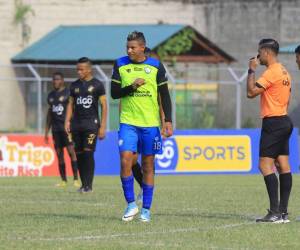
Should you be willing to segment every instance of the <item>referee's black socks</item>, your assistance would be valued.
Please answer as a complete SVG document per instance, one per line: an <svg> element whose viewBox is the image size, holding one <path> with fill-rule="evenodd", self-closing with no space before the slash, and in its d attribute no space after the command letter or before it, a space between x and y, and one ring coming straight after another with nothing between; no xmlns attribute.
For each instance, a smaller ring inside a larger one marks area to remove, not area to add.
<svg viewBox="0 0 300 250"><path fill-rule="evenodd" d="M72 161L71 163L73 175L74 180L78 180L78 166L77 161Z"/></svg>
<svg viewBox="0 0 300 250"><path fill-rule="evenodd" d="M287 210L289 198L292 186L292 174L290 173L279 174L280 186L280 198L279 211L282 213L287 213Z"/></svg>
<svg viewBox="0 0 300 250"><path fill-rule="evenodd" d="M62 181L67 181L66 174L65 163L61 163L60 165L59 163L59 170Z"/></svg>
<svg viewBox="0 0 300 250"><path fill-rule="evenodd" d="M270 203L270 210L275 213L278 213L279 211L278 206L279 208L278 201L278 181L277 177L275 173L271 174L266 176L264 176L264 179L269 197Z"/></svg>

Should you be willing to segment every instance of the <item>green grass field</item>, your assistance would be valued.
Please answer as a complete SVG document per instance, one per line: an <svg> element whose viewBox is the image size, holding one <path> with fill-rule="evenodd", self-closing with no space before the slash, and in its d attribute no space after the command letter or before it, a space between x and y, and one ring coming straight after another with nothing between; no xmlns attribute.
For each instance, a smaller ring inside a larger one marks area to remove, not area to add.
<svg viewBox="0 0 300 250"><path fill-rule="evenodd" d="M300 196L298 191L300 186L300 176L294 176L294 185L290 203L290 210L292 222L288 224L257 224L253 221L257 216L264 215L268 206L267 197L262 176L241 176L237 175L217 176L201 175L197 176L157 176L156 186L151 223L146 224L137 220L127 223L120 221L125 205L118 177L96 177L95 182L94 193L84 195L76 193L72 186L65 189L54 188L57 178L1 178L0 197L1 202L0 213L0 249L300 249L300 222L295 221L300 212Z"/></svg>

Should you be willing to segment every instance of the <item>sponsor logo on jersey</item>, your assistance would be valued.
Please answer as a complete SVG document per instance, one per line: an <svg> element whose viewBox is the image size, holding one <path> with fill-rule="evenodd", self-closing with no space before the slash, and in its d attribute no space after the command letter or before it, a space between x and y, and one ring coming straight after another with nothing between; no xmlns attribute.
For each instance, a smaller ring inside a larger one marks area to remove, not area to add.
<svg viewBox="0 0 300 250"><path fill-rule="evenodd" d="M76 104L78 105L82 105L83 107L87 109L90 108L93 102L93 96L89 95L86 97L81 97L81 96L77 98Z"/></svg>
<svg viewBox="0 0 300 250"><path fill-rule="evenodd" d="M65 97L66 96L61 96L60 98L59 96L59 101L62 102L64 101Z"/></svg>
<svg viewBox="0 0 300 250"><path fill-rule="evenodd" d="M62 104L57 104L59 105L53 105L52 108L52 112L57 114L58 115L62 115L64 110L64 108Z"/></svg>
<svg viewBox="0 0 300 250"><path fill-rule="evenodd" d="M74 92L77 93L81 92L80 91L79 88L75 88Z"/></svg>

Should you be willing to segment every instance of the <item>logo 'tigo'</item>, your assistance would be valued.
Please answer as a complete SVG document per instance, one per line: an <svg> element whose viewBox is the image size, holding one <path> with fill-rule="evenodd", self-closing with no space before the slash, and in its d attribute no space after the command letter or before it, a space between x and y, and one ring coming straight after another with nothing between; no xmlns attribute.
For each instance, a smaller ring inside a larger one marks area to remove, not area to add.
<svg viewBox="0 0 300 250"><path fill-rule="evenodd" d="M87 109L90 108L93 102L93 96L89 95L86 97L81 97L81 96L77 98L76 104L79 105L83 105L83 107Z"/></svg>
<svg viewBox="0 0 300 250"><path fill-rule="evenodd" d="M166 170L175 170L176 168L177 163L178 159L178 150L176 141L172 138L171 138L163 141L163 147L162 145L163 153L159 155L156 155L156 169L159 170L163 171Z"/></svg>

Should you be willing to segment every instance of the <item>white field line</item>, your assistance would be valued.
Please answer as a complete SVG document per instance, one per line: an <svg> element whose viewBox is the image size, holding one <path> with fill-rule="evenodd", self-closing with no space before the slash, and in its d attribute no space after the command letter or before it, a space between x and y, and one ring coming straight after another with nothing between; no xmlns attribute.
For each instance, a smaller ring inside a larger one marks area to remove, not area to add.
<svg viewBox="0 0 300 250"><path fill-rule="evenodd" d="M213 230L218 230L229 229L255 224L255 222L243 222L245 223L231 224L224 225L218 226L205 228L201 227L189 228L180 228L171 230L157 231L144 232L136 233L123 233L119 234L97 235L87 235L83 236L67 237L42 238L28 238L24 237L10 238L10 240L34 241L64 241L87 240L96 240L111 239L115 238L132 237L141 237L147 235L160 235L164 234L164 235L180 233L201 232L207 232Z"/></svg>

